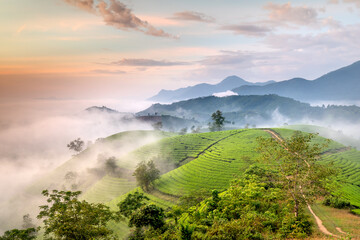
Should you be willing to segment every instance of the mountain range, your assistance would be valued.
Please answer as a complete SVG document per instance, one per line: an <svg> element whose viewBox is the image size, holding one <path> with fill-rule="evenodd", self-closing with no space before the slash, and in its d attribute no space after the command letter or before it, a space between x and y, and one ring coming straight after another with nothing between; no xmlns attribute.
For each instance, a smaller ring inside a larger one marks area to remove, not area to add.
<svg viewBox="0 0 360 240"><path fill-rule="evenodd" d="M212 85L212 84L203 83L192 86L187 87L174 90L162 90L156 95L147 100L158 102L171 102L206 96L210 96L217 93L228 91L241 86L248 85L260 86L276 82L274 81L270 81L263 83L252 83L245 80L237 76L229 76L217 84Z"/></svg>
<svg viewBox="0 0 360 240"><path fill-rule="evenodd" d="M276 94L280 96L288 97L307 102L316 101L349 100L360 100L360 60L350 65L331 72L313 80L309 80L302 78L295 78L278 82L273 81L269 81L261 83L252 83L236 76L231 76L226 78L220 83L213 85L204 83L174 90L162 90L156 95L148 100L159 102L172 102L213 95L215 93L224 92L230 90L239 95L255 95Z"/></svg>
<svg viewBox="0 0 360 240"><path fill-rule="evenodd" d="M299 100L305 101L324 100L322 101L331 100L360 100L360 60L350 65L328 73L312 81L301 78L294 78L289 80L278 82L268 84L264 86L243 86L233 89L233 91L240 95L254 95L275 94L286 97L290 97Z"/></svg>
<svg viewBox="0 0 360 240"><path fill-rule="evenodd" d="M211 96L181 101L170 104L154 104L149 108L137 113L136 116L157 115L169 115L187 119L193 119L206 124L211 121L211 114L217 110L221 110L227 121L238 126L242 126L247 123L258 125L280 124L287 123L292 124L306 122L312 123L316 122L329 123L334 122L349 123L357 123L360 116L360 108L355 106L337 106L331 105L319 107L315 107L308 104L293 99L272 94L273 95L259 95L237 96L219 97Z"/></svg>

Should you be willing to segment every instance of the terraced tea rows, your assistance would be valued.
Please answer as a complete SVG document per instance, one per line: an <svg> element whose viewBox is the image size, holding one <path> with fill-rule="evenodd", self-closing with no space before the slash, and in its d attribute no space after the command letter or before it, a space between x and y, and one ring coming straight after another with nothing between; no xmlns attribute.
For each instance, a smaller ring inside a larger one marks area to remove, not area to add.
<svg viewBox="0 0 360 240"><path fill-rule="evenodd" d="M165 172L172 170L175 166L173 165L182 165L194 159L204 151L223 139L237 133L237 131L223 131L225 132L192 134L181 136L176 136L163 139L155 143L143 146L119 160L119 166L127 168L128 176L123 176L131 179L131 174L134 170L137 163L143 160L148 160L155 158L158 166L161 166L162 171ZM116 197L127 192L136 186L135 180L131 181L126 179L112 178L107 176L99 181L86 192L83 196L84 199L93 202L107 202Z"/></svg>
<svg viewBox="0 0 360 240"><path fill-rule="evenodd" d="M218 141L231 135L234 134L234 131L223 131L225 132L191 134L180 136L176 136L160 140L159 142L142 147L132 153L127 159L134 158L138 160L149 160L153 158L159 158L163 161L171 162L177 166L182 165L190 161L195 158L202 152Z"/></svg>
<svg viewBox="0 0 360 240"><path fill-rule="evenodd" d="M90 202L99 203L108 202L115 198L128 192L136 187L136 182L134 181L129 181L128 179L116 178L108 176L105 176L105 177L92 186L83 196L82 194L82 198L85 199Z"/></svg>
<svg viewBox="0 0 360 240"><path fill-rule="evenodd" d="M329 143L326 143L326 138L324 138L320 136L318 136L312 140L312 143L317 144L327 144L328 146L324 148L324 151L326 151L338 149L343 149L345 146L337 142L331 140ZM279 134L282 138L289 138L294 134L294 130L287 129L273 128L272 130Z"/></svg>
<svg viewBox="0 0 360 240"><path fill-rule="evenodd" d="M261 136L266 136L267 133L260 130L235 130L232 134L213 145L201 154L195 159L188 163L168 173L163 175L161 179L156 183L156 187L158 190L167 194L180 195L200 189L214 189L223 190L228 187L232 178L236 175L240 175L243 170L245 170L257 154L254 150L256 147L256 137Z"/></svg>
<svg viewBox="0 0 360 240"><path fill-rule="evenodd" d="M322 161L329 163L333 163L336 168L340 169L338 180L342 187L342 191L345 197L354 205L360 208L360 152L353 149L345 152L341 152L325 156ZM360 213L359 209L354 212Z"/></svg>

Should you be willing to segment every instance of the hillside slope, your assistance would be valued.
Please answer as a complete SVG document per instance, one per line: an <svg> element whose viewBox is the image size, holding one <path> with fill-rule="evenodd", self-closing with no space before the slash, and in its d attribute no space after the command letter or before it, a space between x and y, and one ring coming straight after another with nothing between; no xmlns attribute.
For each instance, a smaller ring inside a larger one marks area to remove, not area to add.
<svg viewBox="0 0 360 240"><path fill-rule="evenodd" d="M155 203L165 207L175 203L177 198L183 195L195 192L200 190L209 191L216 189L222 191L228 188L231 180L237 175L240 176L249 165L253 163L257 156L257 154L254 150L257 144L255 138L259 136L270 137L268 133L260 129L236 130L211 133L191 134L180 136L165 138L156 143L141 147L122 159L139 159L147 160L156 158L157 164L162 170L163 174L160 180L157 181L155 185L156 190L149 195ZM348 164L341 164L333 162L345 171L350 166L357 168L351 172L347 171L342 176L352 175L342 190L344 195L348 199L355 205L360 207L357 196L360 192L360 188L350 187L358 184L356 181L358 172L357 167L350 164L355 164L357 158L351 153L356 150L341 150L345 152L337 152L337 149L344 149L344 146L333 141L326 150L323 161L331 162L333 157L344 153L343 158L347 158ZM117 189L119 196L112 199L109 204L116 210L116 203L120 201L124 198L118 189L122 188L124 182L120 179L117 180L106 177L96 184L93 191L89 191L84 195L85 199L97 202L104 202L104 193L114 191L111 189ZM279 129L274 129L283 137L288 137L294 132L293 130ZM126 226L122 223L113 225L113 229L123 229L125 232ZM315 142L323 142L323 138L318 137ZM340 175L339 181L344 181Z"/></svg>

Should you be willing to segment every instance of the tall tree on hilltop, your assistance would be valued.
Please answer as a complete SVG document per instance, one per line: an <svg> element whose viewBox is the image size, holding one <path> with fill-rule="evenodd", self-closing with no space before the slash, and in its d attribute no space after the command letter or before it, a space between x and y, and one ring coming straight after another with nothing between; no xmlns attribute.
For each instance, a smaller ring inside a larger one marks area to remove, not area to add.
<svg viewBox="0 0 360 240"><path fill-rule="evenodd" d="M210 131L221 131L223 128L224 123L225 119L223 116L221 111L219 110L217 110L217 111L213 113L211 117L213 121L212 123L209 123L209 127Z"/></svg>
<svg viewBox="0 0 360 240"><path fill-rule="evenodd" d="M303 134L298 131L288 139L263 138L263 137L258 138L258 146L257 150L261 153L259 160L265 162L270 163L270 167L274 169L278 174L279 178L277 180L283 187L287 194L288 198L293 206L295 217L298 217L303 207L306 203L310 203L317 197L325 193L329 179L334 174L334 170L325 165L317 163L326 144L312 143L313 138L317 135L313 134Z"/></svg>

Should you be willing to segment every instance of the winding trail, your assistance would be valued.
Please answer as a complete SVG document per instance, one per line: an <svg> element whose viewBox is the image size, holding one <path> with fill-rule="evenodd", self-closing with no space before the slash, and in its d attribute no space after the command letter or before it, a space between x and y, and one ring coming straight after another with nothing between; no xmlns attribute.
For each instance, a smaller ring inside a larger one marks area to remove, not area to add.
<svg viewBox="0 0 360 240"><path fill-rule="evenodd" d="M315 219L319 229L320 229L320 231L326 235L335 237L339 238L340 236L334 234L327 230L327 229L323 224L322 220L315 214L311 207L309 203L305 200L308 208L311 213ZM264 131L268 133L277 141L283 146L281 143L283 142L283 139L274 131L270 129L264 129ZM341 233L343 234L347 234L346 232L342 231L342 229L340 227L336 227L336 230ZM309 167L310 167L309 163L304 159L303 159L307 165ZM285 149L287 150L286 147ZM301 186L300 187L301 189ZM304 197L305 199L305 196Z"/></svg>

